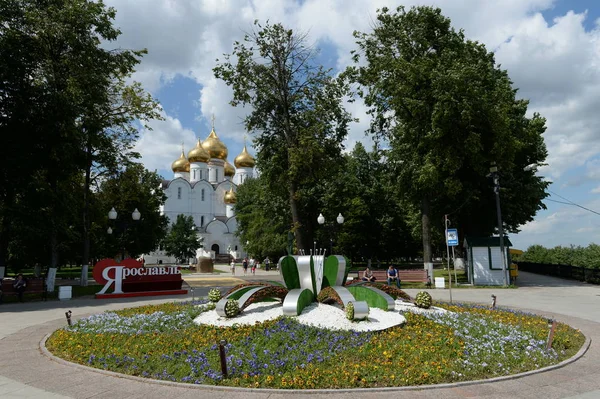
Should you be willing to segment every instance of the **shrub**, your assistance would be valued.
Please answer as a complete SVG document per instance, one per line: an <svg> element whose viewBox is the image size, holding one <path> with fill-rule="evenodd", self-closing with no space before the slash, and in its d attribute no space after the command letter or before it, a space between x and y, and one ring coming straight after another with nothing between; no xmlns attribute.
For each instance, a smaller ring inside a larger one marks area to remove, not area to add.
<svg viewBox="0 0 600 399"><path fill-rule="evenodd" d="M225 296L227 296L234 292L238 291L240 289L245 287L264 286L272 286L273 284L269 282L261 281L255 281L251 282L248 282L240 284L237 285L231 288L227 291L226 290Z"/></svg>
<svg viewBox="0 0 600 399"><path fill-rule="evenodd" d="M430 308L432 303L432 298L431 296L428 292L422 291L416 295L415 300L415 305L421 308L428 309Z"/></svg>
<svg viewBox="0 0 600 399"><path fill-rule="evenodd" d="M258 291L251 295L243 305L242 309L244 309L250 305L257 302L261 302L278 299L278 300L282 301L288 293L288 291L285 287L277 286L273 286L271 287L265 288Z"/></svg>
<svg viewBox="0 0 600 399"><path fill-rule="evenodd" d="M343 307L343 303L337 292L331 287L326 287L321 290L317 296L317 302L321 303L330 304L336 303Z"/></svg>
<svg viewBox="0 0 600 399"><path fill-rule="evenodd" d="M222 295L219 289L214 288L210 290L208 294L208 298L210 301L211 302L215 303L219 301L222 297Z"/></svg>
<svg viewBox="0 0 600 399"><path fill-rule="evenodd" d="M225 313L227 318L231 318L236 316L239 314L240 310L238 301L236 300L230 299L232 300L228 300L225 306Z"/></svg>
<svg viewBox="0 0 600 399"><path fill-rule="evenodd" d="M350 320L354 320L354 306L353 302L349 302L345 308L346 318Z"/></svg>

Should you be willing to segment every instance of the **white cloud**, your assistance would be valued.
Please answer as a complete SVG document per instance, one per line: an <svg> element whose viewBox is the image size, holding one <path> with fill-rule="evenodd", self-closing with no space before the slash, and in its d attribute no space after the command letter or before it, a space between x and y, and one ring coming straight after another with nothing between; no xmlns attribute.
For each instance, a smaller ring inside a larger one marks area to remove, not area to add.
<svg viewBox="0 0 600 399"><path fill-rule="evenodd" d="M140 140L136 143L135 150L142 154L142 162L148 170L158 170L163 169L170 170L171 164L181 152L181 145L183 143L186 154L196 142L195 135L193 131L183 128L180 121L162 112L163 121L154 120L147 123L152 130L142 129L140 133Z"/></svg>
<svg viewBox="0 0 600 399"><path fill-rule="evenodd" d="M545 217L537 219L530 222L522 226L521 231L522 233L533 234L542 234L550 232L555 229L557 225L561 223L561 214L553 213Z"/></svg>
<svg viewBox="0 0 600 399"><path fill-rule="evenodd" d="M590 243L595 242L600 242L600 216L592 213L584 209L571 205L565 205L553 203L547 203L551 209L542 213L533 221L522 226L520 234L515 235L511 235L510 238L516 248L525 249L531 245L538 244L548 247L552 247L560 245L579 245L586 246ZM600 198L580 204L589 209L595 210L600 209Z"/></svg>
<svg viewBox="0 0 600 399"><path fill-rule="evenodd" d="M419 4L440 6L444 14L451 18L454 28L463 28L467 37L484 43L488 49L495 51L497 61L506 69L522 97L531 99L530 112L539 112L548 120L545 138L549 153L546 166L537 171L562 188L600 180L600 135L595 132L600 123L600 21L591 32L583 29L587 14L570 12L551 21L545 21L540 12L552 8L556 0L505 0L501 2L474 0L410 0L406 1L314 0L203 0L106 0L117 9L117 25L124 32L114 47L149 50L134 77L155 93L178 74L192 78L202 86L196 100L201 112L199 118L207 121L215 114L217 132L222 139L241 143L244 133L241 122L248 109L230 107L231 90L215 78L212 71L216 59L232 51L234 41L243 39L244 32L252 29L253 20L277 22L309 34L309 40L332 51L324 56L335 61L339 70L350 63L350 51L355 48L354 30L369 31L376 16L376 9L386 6L392 9L401 3L408 7ZM142 154L144 163L151 168L168 169L184 140L187 150L194 142L195 133L204 138L208 132L194 132L185 129L174 115L167 115L164 122L152 122L155 131L144 132L137 148ZM566 226L572 226L560 237L578 237L579 241L589 239L582 230L590 220L574 214L568 207L543 214L533 222L525 225L519 237L527 236L552 241L552 235ZM363 133L370 123L364 105L360 100L346 106L360 122L351 126L346 148L351 149L357 140L371 147ZM599 187L592 192L600 193Z"/></svg>
<svg viewBox="0 0 600 399"><path fill-rule="evenodd" d="M600 104L600 75L597 68L600 63L599 31L586 32L583 25L586 15L569 12L565 15L555 19L551 25L539 14L534 15L517 26L509 41L500 45L496 53L497 59L508 71L515 84L520 90L520 95L531 100L530 111L538 111L548 120L545 138L549 153L547 161L549 166L544 170L554 177L559 177L572 168L584 165L586 161L600 152L600 138L595 131L600 122L600 115L596 112Z"/></svg>

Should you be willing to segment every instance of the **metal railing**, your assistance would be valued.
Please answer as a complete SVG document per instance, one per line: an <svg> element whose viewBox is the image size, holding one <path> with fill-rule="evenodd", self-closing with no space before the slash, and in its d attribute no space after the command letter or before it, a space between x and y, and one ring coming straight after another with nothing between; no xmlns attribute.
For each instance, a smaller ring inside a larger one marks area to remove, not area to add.
<svg viewBox="0 0 600 399"><path fill-rule="evenodd" d="M600 284L600 268L590 268L578 266L555 264L540 263L524 262L521 261L517 262L519 270L539 274L587 282L593 284Z"/></svg>

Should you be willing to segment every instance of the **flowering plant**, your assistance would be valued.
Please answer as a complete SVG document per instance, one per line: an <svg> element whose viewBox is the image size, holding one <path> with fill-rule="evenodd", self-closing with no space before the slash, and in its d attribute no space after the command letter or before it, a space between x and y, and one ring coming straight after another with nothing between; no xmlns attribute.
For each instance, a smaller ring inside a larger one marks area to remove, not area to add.
<svg viewBox="0 0 600 399"><path fill-rule="evenodd" d="M326 287L321 290L317 296L317 302L322 303L328 304L329 303L336 303L341 306L343 306L343 303L337 292L331 287Z"/></svg>
<svg viewBox="0 0 600 399"><path fill-rule="evenodd" d="M225 311L226 317L231 318L236 316L239 314L240 310L238 301L233 299L229 299L231 300L228 300L225 306Z"/></svg>
<svg viewBox="0 0 600 399"><path fill-rule="evenodd" d="M214 288L210 290L208 294L208 298L210 301L211 302L218 302L222 297L221 291L218 289Z"/></svg>
<svg viewBox="0 0 600 399"><path fill-rule="evenodd" d="M416 306L424 309L428 309L430 308L432 303L432 298L431 296L428 292L422 291L416 295L415 300L415 304Z"/></svg>
<svg viewBox="0 0 600 399"><path fill-rule="evenodd" d="M346 318L349 320L354 320L354 306L353 302L349 302L346 306L345 308Z"/></svg>

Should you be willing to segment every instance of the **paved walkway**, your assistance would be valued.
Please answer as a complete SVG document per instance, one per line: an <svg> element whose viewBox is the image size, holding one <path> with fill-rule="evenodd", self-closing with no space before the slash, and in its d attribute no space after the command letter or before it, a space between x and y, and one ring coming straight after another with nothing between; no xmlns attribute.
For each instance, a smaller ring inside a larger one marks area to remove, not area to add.
<svg viewBox="0 0 600 399"><path fill-rule="evenodd" d="M116 377L55 362L41 354L38 343L46 334L65 324L64 312L72 309L74 317L106 310L163 302L170 297L158 297L151 299L122 299L107 301L80 299L64 302L39 302L20 304L3 304L0 308L0 398L89 398L98 396L113 398L185 398L270 399L300 397L306 398L305 394L288 392L223 390L162 385ZM490 303L492 294L498 296L498 305L521 308L554 317L582 330L592 341L591 347L581 359L562 368L530 376L491 383L406 391L376 391L356 390L352 392L331 392L312 395L318 398L330 397L343 399L364 398L484 398L489 399L512 398L570 398L585 399L600 398L600 291L599 287L521 272L519 283L522 287L518 289L456 289L452 291L454 301ZM430 290L434 298L449 300L449 290ZM194 296L206 295L208 288L197 285ZM273 279L277 277L277 272L264 272L258 278ZM197 276L185 276L194 287L196 282L205 280ZM221 283L222 274L211 283ZM419 290L407 290L412 296ZM179 296L172 299L187 299Z"/></svg>

